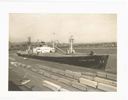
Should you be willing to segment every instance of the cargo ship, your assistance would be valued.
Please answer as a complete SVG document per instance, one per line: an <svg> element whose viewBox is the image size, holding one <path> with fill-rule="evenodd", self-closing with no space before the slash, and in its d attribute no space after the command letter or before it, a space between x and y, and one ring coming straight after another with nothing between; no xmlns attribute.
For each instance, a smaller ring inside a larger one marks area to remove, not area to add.
<svg viewBox="0 0 128 100"><path fill-rule="evenodd" d="M92 68L97 69L101 69L105 70L105 66L106 66L109 55L101 54L103 55L99 54L96 54L92 51L91 50L89 54L79 53L75 52L74 48L73 47L73 40L74 40L72 36L71 36L69 40L69 48L66 52L54 45L56 44L53 41L52 47L50 47L46 45L45 45L38 47L34 47L36 48L31 47L31 40L29 37L28 48L26 51L18 51L17 54L18 56L22 56L23 57L36 59L49 61L54 62L62 63L66 64L79 66L84 67ZM56 52L57 50L61 51L61 53Z"/></svg>

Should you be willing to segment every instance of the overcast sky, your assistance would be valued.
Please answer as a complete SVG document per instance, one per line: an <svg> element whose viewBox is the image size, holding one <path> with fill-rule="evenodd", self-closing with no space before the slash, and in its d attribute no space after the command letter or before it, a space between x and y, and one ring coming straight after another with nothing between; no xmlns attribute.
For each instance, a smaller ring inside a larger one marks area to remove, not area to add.
<svg viewBox="0 0 128 100"><path fill-rule="evenodd" d="M38 40L47 42L53 40L53 38L61 42L68 42L69 37L72 35L73 35L76 43L83 43L102 42L116 42L117 36L116 38L117 32L117 18L116 14L33 14L13 13L15 14L10 14L9 19L9 31L10 35L9 37L10 41L17 42L27 41L27 37L31 36L32 41L36 41ZM55 33L54 37L53 34L53 33Z"/></svg>

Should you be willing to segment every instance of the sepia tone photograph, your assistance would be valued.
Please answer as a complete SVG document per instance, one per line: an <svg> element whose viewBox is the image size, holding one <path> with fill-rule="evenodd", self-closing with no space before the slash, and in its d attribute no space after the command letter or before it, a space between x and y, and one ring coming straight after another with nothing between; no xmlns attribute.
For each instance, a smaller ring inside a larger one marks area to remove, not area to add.
<svg viewBox="0 0 128 100"><path fill-rule="evenodd" d="M9 16L9 66L8 73L9 71L8 86L8 91L68 91L97 92L117 92L117 14L113 13L93 13L48 13L10 13Z"/></svg>

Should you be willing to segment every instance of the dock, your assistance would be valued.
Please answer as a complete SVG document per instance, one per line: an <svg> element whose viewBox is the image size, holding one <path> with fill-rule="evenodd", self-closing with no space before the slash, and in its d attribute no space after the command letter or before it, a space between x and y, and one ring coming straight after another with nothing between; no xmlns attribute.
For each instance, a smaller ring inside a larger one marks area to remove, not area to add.
<svg viewBox="0 0 128 100"><path fill-rule="evenodd" d="M9 55L9 81L14 83L17 87L18 85L19 90L26 91L74 91L91 92L95 91L100 92L106 91L112 92L117 91L117 77L115 73L112 73L103 71L96 69L87 68L65 64L53 62L46 61L29 58L26 58L18 56L14 53ZM9 86L9 91L12 91L16 89L11 89L11 86Z"/></svg>

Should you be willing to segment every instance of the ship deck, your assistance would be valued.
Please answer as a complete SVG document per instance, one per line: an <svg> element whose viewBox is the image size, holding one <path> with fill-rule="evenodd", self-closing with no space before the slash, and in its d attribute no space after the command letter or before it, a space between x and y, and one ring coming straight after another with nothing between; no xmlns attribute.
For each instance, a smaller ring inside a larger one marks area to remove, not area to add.
<svg viewBox="0 0 128 100"><path fill-rule="evenodd" d="M98 54L90 55L86 53L78 53L72 54L68 54L54 53L44 53L42 54L37 54L39 55L35 54L31 54L31 56L40 56L53 57L82 57L95 56L105 56L107 54ZM23 55L27 55L29 54L23 53Z"/></svg>

